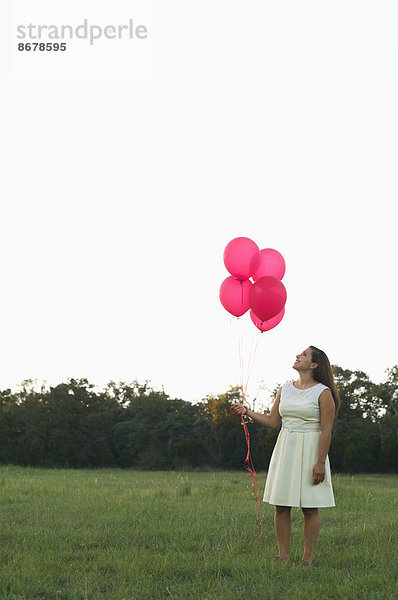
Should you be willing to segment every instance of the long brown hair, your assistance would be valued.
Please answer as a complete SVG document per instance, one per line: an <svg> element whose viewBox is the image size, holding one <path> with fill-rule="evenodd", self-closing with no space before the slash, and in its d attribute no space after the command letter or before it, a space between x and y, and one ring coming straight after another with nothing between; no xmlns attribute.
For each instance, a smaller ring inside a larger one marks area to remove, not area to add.
<svg viewBox="0 0 398 600"><path fill-rule="evenodd" d="M312 359L312 362L319 364L313 371L314 379L330 388L335 404L335 418L337 417L341 404L340 396L334 381L332 369L326 353L314 346L310 346Z"/></svg>

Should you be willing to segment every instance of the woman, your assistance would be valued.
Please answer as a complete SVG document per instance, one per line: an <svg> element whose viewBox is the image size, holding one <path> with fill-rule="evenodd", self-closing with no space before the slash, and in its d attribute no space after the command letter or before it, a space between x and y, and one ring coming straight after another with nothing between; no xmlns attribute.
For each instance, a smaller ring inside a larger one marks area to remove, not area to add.
<svg viewBox="0 0 398 600"><path fill-rule="evenodd" d="M233 411L239 415L246 414L255 421L263 425L274 428L282 421L282 426L269 465L263 501L275 505L275 527L279 551L274 560L288 561L291 527L291 507L301 507L304 515L304 550L301 563L305 567L311 563L318 536L320 524L318 508L335 506L328 455L334 421L340 407L340 398L334 382L330 363L325 353L314 346L310 346L297 356L293 367L299 374L298 381L285 383L279 390L269 415L259 414L238 403L232 405Z"/></svg>

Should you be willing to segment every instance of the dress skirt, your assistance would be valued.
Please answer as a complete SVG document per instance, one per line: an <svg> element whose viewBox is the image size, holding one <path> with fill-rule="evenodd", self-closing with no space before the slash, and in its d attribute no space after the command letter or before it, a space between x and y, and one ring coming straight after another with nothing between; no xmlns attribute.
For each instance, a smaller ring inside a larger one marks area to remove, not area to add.
<svg viewBox="0 0 398 600"><path fill-rule="evenodd" d="M263 501L273 505L310 508L331 507L335 506L330 467L328 455L326 456L325 467L325 478L323 482L316 485L312 483L313 470L318 458L320 431L299 431L286 428L282 428L278 436L269 465Z"/></svg>

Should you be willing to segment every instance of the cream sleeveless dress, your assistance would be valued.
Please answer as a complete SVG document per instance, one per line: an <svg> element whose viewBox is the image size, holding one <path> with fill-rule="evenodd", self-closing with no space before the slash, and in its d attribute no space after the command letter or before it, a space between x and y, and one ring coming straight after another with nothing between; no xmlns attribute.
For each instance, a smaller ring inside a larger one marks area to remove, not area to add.
<svg viewBox="0 0 398 600"><path fill-rule="evenodd" d="M282 418L282 427L278 436L270 462L266 482L263 501L275 505L310 508L331 507L335 506L330 467L328 455L325 461L325 478L323 482L316 485L312 483L313 468L318 458L320 435L320 410L318 402L320 394L328 387L320 383L305 390L296 389L291 381L282 386L281 397L279 411Z"/></svg>

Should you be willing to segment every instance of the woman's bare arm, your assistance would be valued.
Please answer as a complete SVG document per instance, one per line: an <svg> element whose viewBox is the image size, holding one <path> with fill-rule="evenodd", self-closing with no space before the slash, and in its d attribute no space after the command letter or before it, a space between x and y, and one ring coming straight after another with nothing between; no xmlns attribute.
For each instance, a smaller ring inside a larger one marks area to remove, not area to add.
<svg viewBox="0 0 398 600"><path fill-rule="evenodd" d="M274 428L280 423L281 419L279 412L279 407L281 395L281 389L279 389L269 415L260 414L250 410L246 413L245 408L242 404L236 403L233 404L232 407L235 413L239 415L244 414L247 414L252 420L262 425L269 427Z"/></svg>
<svg viewBox="0 0 398 600"><path fill-rule="evenodd" d="M329 389L325 389L321 394L319 398L320 414L321 431L318 461L320 463L325 463L327 454L329 450L332 434L335 412L335 406L333 397L331 392Z"/></svg>

